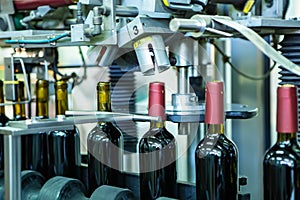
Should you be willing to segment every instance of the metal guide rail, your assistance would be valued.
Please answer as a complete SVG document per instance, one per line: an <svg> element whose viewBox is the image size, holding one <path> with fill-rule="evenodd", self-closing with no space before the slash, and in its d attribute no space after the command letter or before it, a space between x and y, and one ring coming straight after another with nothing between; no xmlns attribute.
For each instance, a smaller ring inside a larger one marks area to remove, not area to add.
<svg viewBox="0 0 300 200"><path fill-rule="evenodd" d="M160 117L156 117L140 115L130 114L117 113L101 112L92 112L84 111L86 112L67 111L66 115L78 114L87 116L81 116L69 117L59 116L54 119L35 119L19 121L13 121L9 123L7 127L0 127L0 134L4 134L4 181L5 193L4 200L21 200L21 135L34 134L41 132L47 132L55 130L68 130L73 129L75 124L96 123L100 121L102 122L107 121L122 121L126 120L141 121L161 121Z"/></svg>

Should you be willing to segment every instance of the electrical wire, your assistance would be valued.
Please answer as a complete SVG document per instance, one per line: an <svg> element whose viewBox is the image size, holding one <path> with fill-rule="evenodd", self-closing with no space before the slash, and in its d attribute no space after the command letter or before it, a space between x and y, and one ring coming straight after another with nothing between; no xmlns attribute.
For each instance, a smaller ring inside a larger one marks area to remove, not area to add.
<svg viewBox="0 0 300 200"><path fill-rule="evenodd" d="M236 67L234 65L230 60L230 57L225 54L221 49L220 47L216 45L213 41L210 41L210 42L223 57L223 59L224 63L228 63L235 72L240 75L248 79L256 81L263 80L269 77L272 71L276 66L276 62L274 62L274 63L270 69L264 74L261 76L252 76L245 73L241 71Z"/></svg>
<svg viewBox="0 0 300 200"><path fill-rule="evenodd" d="M66 37L69 37L71 33L67 32L60 35L56 35L58 36L49 39L35 40L5 40L5 43L10 44L43 44L56 42L56 41Z"/></svg>
<svg viewBox="0 0 300 200"><path fill-rule="evenodd" d="M87 78L87 67L86 62L81 48L79 45L78 49L79 47L79 53L82 61L82 65L84 69L84 73L82 77L80 78L78 79L80 80L76 80L76 85L80 85L83 81L84 80Z"/></svg>

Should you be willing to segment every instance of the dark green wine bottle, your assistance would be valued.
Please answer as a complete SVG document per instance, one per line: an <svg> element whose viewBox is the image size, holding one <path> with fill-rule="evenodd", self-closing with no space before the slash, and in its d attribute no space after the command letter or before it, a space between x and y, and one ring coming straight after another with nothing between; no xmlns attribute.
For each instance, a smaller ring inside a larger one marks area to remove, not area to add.
<svg viewBox="0 0 300 200"><path fill-rule="evenodd" d="M122 160L123 142L123 138L120 130L111 122L99 122L91 131L88 135L87 141L88 149L88 169L89 191L90 194L97 188L102 185L106 185L117 186L122 187ZM98 111L102 111L111 112L110 87L110 82L99 82L97 86L97 99Z"/></svg>
<svg viewBox="0 0 300 200"><path fill-rule="evenodd" d="M72 178L78 178L78 174L80 169L81 162L80 145L80 141L79 132L75 124L73 130L63 130L51 131L48 135L47 139L49 159L48 163L49 167L48 171L49 175L49 178L55 176L64 176ZM65 115L65 111L68 110L68 86L66 81L60 80L55 83L55 92L56 114L57 117L61 117Z"/></svg>
<svg viewBox="0 0 300 200"><path fill-rule="evenodd" d="M197 200L237 200L238 184L238 151L236 145L226 137L224 127L224 90L223 82L215 82L208 82L206 86L206 99L205 122L207 125L207 132L204 138L199 143L195 152L196 174L196 190Z"/></svg>
<svg viewBox="0 0 300 200"><path fill-rule="evenodd" d="M151 116L160 116L163 121L151 122L149 131L147 131L141 139L139 143L140 190L140 199L147 200L152 200L162 196L174 198L177 198L177 187L176 156L176 142L174 137L165 127L166 114L165 111L165 94L164 83L160 82L151 82L149 88L149 95L148 114Z"/></svg>
<svg viewBox="0 0 300 200"><path fill-rule="evenodd" d="M300 148L297 142L298 122L298 118L297 111L298 113L297 98L297 88L291 84L278 87L277 92L277 127L276 129L278 133L277 142L269 149L266 152L263 163L264 196L264 200L300 199Z"/></svg>

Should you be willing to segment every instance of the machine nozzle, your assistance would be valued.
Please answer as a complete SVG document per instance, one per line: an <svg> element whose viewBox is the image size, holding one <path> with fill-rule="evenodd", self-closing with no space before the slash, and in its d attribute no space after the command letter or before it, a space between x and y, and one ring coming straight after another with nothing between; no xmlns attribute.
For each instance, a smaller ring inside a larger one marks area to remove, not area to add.
<svg viewBox="0 0 300 200"><path fill-rule="evenodd" d="M170 67L170 64L168 56L166 50L162 36L158 35L154 35L152 36L148 36L138 40L138 41L134 42L133 46L135 50L136 54L139 64L141 72L145 75L153 75L155 72L155 66L156 64L159 73L160 73L166 70Z"/></svg>

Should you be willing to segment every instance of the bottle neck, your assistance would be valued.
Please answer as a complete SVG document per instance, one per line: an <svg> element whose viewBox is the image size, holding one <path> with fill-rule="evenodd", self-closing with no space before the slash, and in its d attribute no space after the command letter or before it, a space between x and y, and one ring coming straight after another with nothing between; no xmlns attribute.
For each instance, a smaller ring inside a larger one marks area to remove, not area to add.
<svg viewBox="0 0 300 200"><path fill-rule="evenodd" d="M37 85L36 90L37 97L36 108L36 116L42 118L48 118L49 116L49 112L48 95L48 85L44 86L46 87L41 87Z"/></svg>
<svg viewBox="0 0 300 200"><path fill-rule="evenodd" d="M284 133L278 132L277 137L277 143L287 142L292 140L296 140L297 138L297 133Z"/></svg>
<svg viewBox="0 0 300 200"><path fill-rule="evenodd" d="M13 105L13 116L15 120L24 120L26 119L25 108L25 104L18 104L18 103ZM17 101L14 102L20 102L25 101L24 88L24 84L21 82L20 81L16 88L16 95Z"/></svg>
<svg viewBox="0 0 300 200"><path fill-rule="evenodd" d="M165 126L165 121L156 122L158 121L156 121L152 121L150 122L150 126L151 130L153 128L164 128Z"/></svg>
<svg viewBox="0 0 300 200"><path fill-rule="evenodd" d="M56 103L56 115L65 115L65 113L68 109L68 96L67 89L61 88L57 88L56 91L55 99Z"/></svg>
<svg viewBox="0 0 300 200"><path fill-rule="evenodd" d="M98 87L97 96L97 110L100 111L107 112L111 112L111 107L110 90L109 85L105 86L107 87L102 87L100 90Z"/></svg>
<svg viewBox="0 0 300 200"><path fill-rule="evenodd" d="M210 134L224 134L225 130L225 128L224 124L207 124L207 133Z"/></svg>

